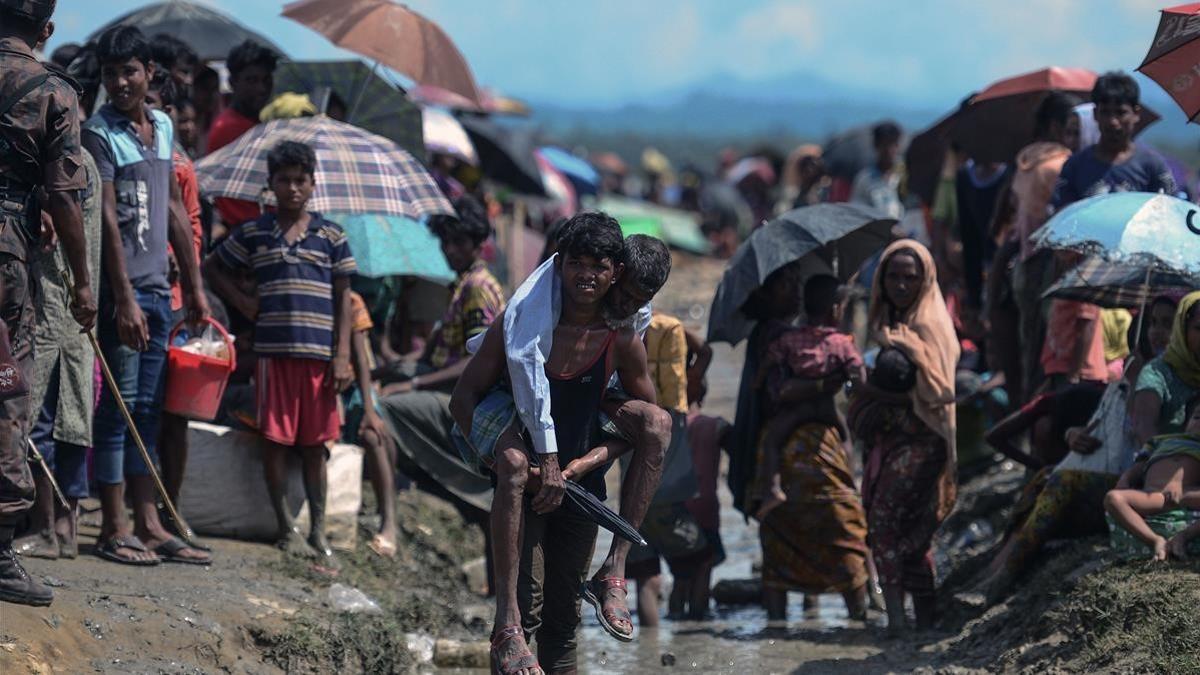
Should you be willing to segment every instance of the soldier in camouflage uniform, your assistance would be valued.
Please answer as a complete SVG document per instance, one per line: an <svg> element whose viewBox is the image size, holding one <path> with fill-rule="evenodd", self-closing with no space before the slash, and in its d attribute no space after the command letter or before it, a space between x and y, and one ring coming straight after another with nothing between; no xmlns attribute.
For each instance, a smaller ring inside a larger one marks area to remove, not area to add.
<svg viewBox="0 0 1200 675"><path fill-rule="evenodd" d="M91 289L79 194L86 186L80 137L77 91L68 79L49 73L34 57L32 47L50 37L55 0L0 0L0 285L0 318L8 326L13 353L28 378L32 375L32 343L34 324L34 289L29 272L30 252L42 235L40 211L49 212L73 275L72 314L81 327L91 330L97 312ZM0 402L0 601L48 606L54 597L50 589L27 576L11 546L16 522L33 503L34 489L26 451L31 402L27 395Z"/></svg>

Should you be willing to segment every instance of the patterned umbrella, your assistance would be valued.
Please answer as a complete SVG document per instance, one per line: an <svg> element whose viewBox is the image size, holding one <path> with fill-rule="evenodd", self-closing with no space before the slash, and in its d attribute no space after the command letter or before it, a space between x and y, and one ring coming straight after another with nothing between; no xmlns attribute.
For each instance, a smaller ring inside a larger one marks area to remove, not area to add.
<svg viewBox="0 0 1200 675"><path fill-rule="evenodd" d="M1200 57L1200 41L1196 41L1200 33L1200 3L1191 3L1161 10L1160 22L1155 37L1147 54L1138 70L1147 75L1167 91L1188 117L1190 121L1195 121L1200 114L1200 76L1195 69Z"/></svg>
<svg viewBox="0 0 1200 675"><path fill-rule="evenodd" d="M415 157L423 158L425 153L422 135L421 111L398 87L387 81L366 64L356 60L343 61L302 61L281 63L274 74L275 93L292 92L306 94L321 108L323 101L322 94L335 93L346 106L347 116L345 121L392 140Z"/></svg>
<svg viewBox="0 0 1200 675"><path fill-rule="evenodd" d="M1200 278L1158 269L1152 265L1129 263L1111 263L1096 255L1087 259L1056 282L1045 292L1044 297L1079 301L1097 305L1106 308L1123 308L1130 309L1143 306L1155 297L1171 291L1184 290L1200 287Z"/></svg>
<svg viewBox="0 0 1200 675"><path fill-rule="evenodd" d="M323 212L374 213L418 219L435 214L454 214L453 208L439 190L434 180L410 154L389 140L356 127L320 116L278 120L256 126L234 142L197 162L196 169L202 191L211 195L254 201L263 199L269 203L275 198L267 189L267 154L281 141L288 140L308 143L317 155L316 186L309 208Z"/></svg>
<svg viewBox="0 0 1200 675"><path fill-rule="evenodd" d="M1032 242L1040 248L1067 249L1098 255L1111 262L1129 262L1156 266L1161 269L1187 274L1200 274L1200 222L1196 218L1200 207L1173 196L1138 192L1123 192L1098 196L1074 203L1058 213L1032 235Z"/></svg>
<svg viewBox="0 0 1200 675"><path fill-rule="evenodd" d="M351 214L325 213L326 217L340 225L346 232L351 250L361 275L375 278L399 275L417 276L436 282L451 283L456 277L441 251L439 241L423 223L404 217L373 214Z"/></svg>

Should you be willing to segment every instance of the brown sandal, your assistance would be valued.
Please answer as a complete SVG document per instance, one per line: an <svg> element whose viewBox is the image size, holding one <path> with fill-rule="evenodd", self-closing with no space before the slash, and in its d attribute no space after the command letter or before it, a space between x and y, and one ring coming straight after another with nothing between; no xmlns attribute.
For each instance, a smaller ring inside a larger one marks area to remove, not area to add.
<svg viewBox="0 0 1200 675"><path fill-rule="evenodd" d="M523 653L518 653L505 661L500 659L498 652L499 648L510 641L520 637L524 642L524 632L520 625L514 624L498 629L493 635L490 650L491 669L493 675L511 675L521 670L535 670L543 672L536 658L526 645Z"/></svg>
<svg viewBox="0 0 1200 675"><path fill-rule="evenodd" d="M625 578L613 577L607 577L600 579L592 579L584 583L582 594L583 599L594 607L597 619L601 626L609 635L622 642L632 642L634 638L632 617L628 609L615 608L603 609L603 597L606 592L612 589L622 590L628 597L627 584ZM617 621L625 621L632 629L627 633L618 630L614 624Z"/></svg>

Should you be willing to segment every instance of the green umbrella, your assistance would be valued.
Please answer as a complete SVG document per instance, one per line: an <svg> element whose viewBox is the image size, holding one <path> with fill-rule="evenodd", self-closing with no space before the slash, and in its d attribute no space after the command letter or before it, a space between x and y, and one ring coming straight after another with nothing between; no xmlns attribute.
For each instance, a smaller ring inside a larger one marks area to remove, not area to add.
<svg viewBox="0 0 1200 675"><path fill-rule="evenodd" d="M660 238L669 245L695 254L708 254L711 249L709 243L702 233L698 223L693 215L684 211L660 206L646 202L618 196L608 195L599 198L594 207L607 213L619 222L625 235L644 234Z"/></svg>
<svg viewBox="0 0 1200 675"><path fill-rule="evenodd" d="M361 61L346 61L297 61L280 63L275 73L275 94L290 92L308 94L315 104L321 107L329 92L336 93L346 106L347 122L394 141L423 163L426 155L422 130L421 110L410 101L399 87L390 83Z"/></svg>
<svg viewBox="0 0 1200 675"><path fill-rule="evenodd" d="M327 218L341 225L347 235L360 275L374 278L398 275L413 275L437 282L451 282L456 278L442 254L439 241L423 223L405 217L374 214L344 214L330 213Z"/></svg>

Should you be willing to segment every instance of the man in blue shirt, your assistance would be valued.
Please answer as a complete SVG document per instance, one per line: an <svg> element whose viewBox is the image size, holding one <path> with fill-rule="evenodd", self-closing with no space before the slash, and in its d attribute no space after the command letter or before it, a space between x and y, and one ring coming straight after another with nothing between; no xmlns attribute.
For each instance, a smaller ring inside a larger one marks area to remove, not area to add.
<svg viewBox="0 0 1200 675"><path fill-rule="evenodd" d="M1178 190L1171 172L1159 155L1132 142L1141 117L1140 90L1135 80L1124 72L1108 72L1097 79L1090 98L1095 105L1094 115L1100 131L1100 140L1070 157L1063 166L1050 204L1056 212L1076 201L1108 193L1134 191L1173 194Z"/></svg>
<svg viewBox="0 0 1200 675"><path fill-rule="evenodd" d="M97 44L102 79L109 101L84 124L83 143L96 160L102 184L102 268L105 279L100 305L102 317L97 338L152 460L159 432L162 380L165 374L167 339L172 326L167 253L168 240L175 250L189 320L195 323L207 319L209 312L193 248L191 231L173 172L173 127L167 114L147 108L145 98L153 70L148 42L136 27L118 26L102 35ZM97 552L102 558L129 565L155 565L162 560L207 565L212 557L166 532L158 516L155 484L130 435L112 392L105 388L95 417L93 438L102 509L102 523ZM124 481L128 476L135 518L131 528L125 512Z"/></svg>

